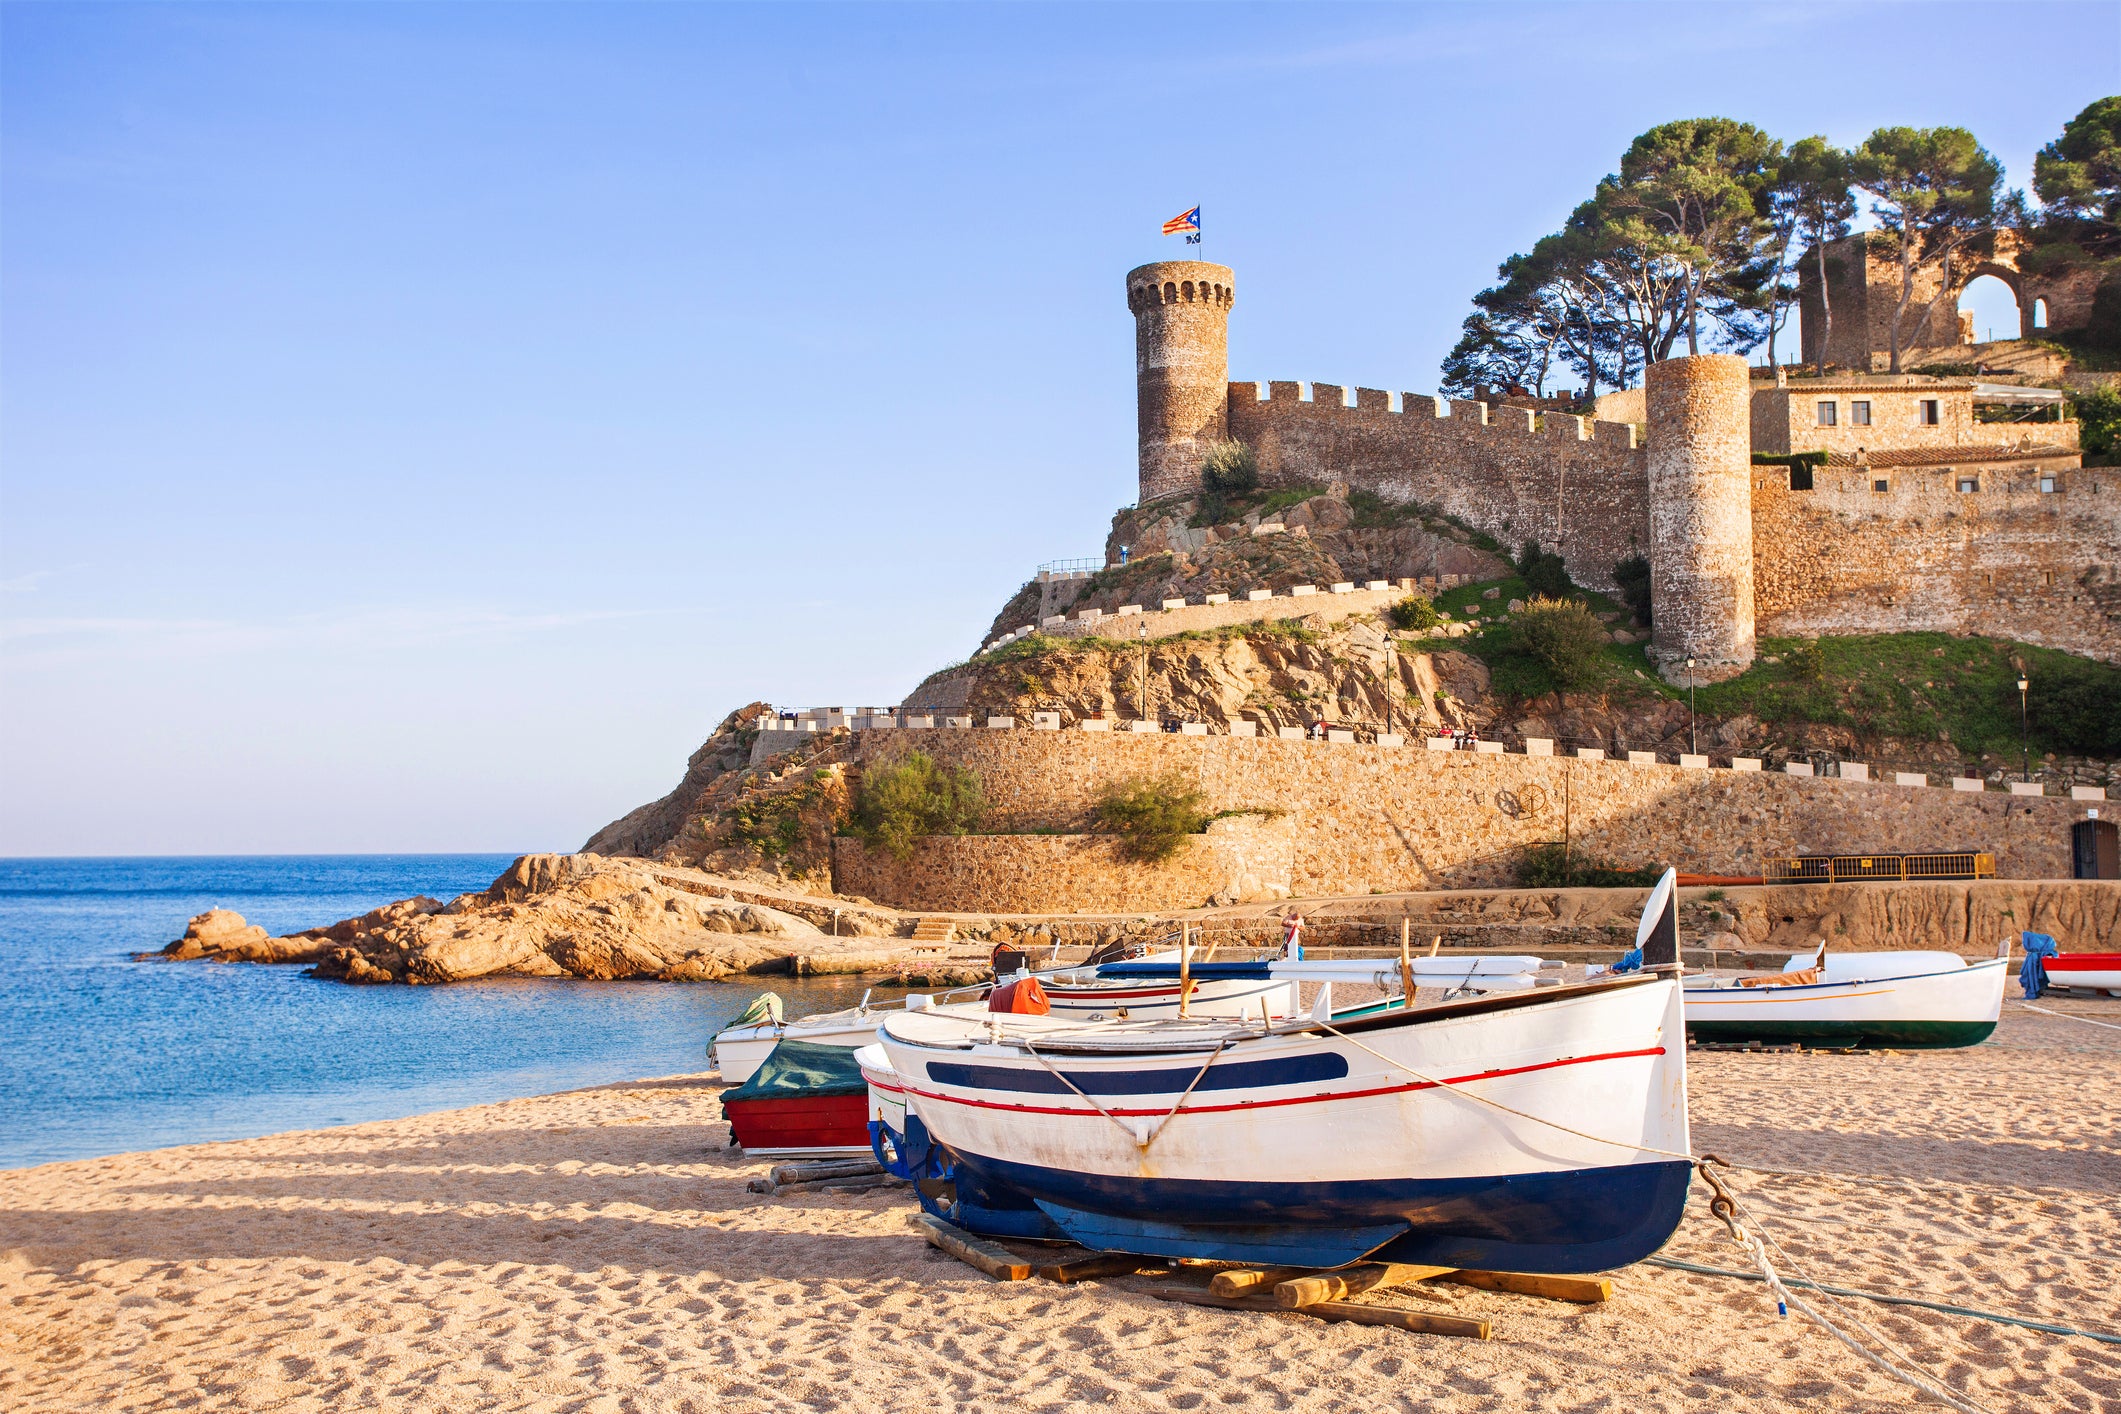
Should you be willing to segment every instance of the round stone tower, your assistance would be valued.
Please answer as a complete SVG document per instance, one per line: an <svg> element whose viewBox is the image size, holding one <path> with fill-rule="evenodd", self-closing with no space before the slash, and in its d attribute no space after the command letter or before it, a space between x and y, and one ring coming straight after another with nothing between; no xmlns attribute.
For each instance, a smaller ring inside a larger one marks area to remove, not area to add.
<svg viewBox="0 0 2121 1414"><path fill-rule="evenodd" d="M1137 321L1137 377L1140 502L1198 489L1203 444L1226 436L1228 396L1227 319L1234 295L1232 270L1221 265L1194 261L1166 261L1137 267L1126 276L1127 301Z"/></svg>
<svg viewBox="0 0 2121 1414"><path fill-rule="evenodd" d="M1750 467L1750 409L1747 364L1733 355L1700 355L1650 364L1646 376L1648 432L1647 459L1653 628L1650 653L1668 682L1686 681L1686 658L1694 658L1693 679L1700 683L1735 676L1751 664L1756 653Z"/></svg>

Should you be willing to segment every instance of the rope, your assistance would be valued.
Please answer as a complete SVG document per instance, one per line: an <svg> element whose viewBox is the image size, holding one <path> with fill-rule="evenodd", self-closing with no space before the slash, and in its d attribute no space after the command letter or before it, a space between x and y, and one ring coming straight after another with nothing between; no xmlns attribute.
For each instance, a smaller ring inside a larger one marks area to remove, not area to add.
<svg viewBox="0 0 2121 1414"><path fill-rule="evenodd" d="M1067 1076L1036 1050L1035 1046L1028 1038L1023 1041L1024 1049L1073 1092L1125 1133L1138 1148L1146 1152L1190 1096L1229 1043L1227 1039L1221 1041L1171 1108L1145 1136L1114 1115L1094 1098L1082 1090Z"/></svg>
<svg viewBox="0 0 2121 1414"><path fill-rule="evenodd" d="M1862 1299L1883 1304L1909 1306L2066 1336L2078 1337L2111 1344L2121 1344L2121 1335L2093 1331L1907 1296L1826 1285L1799 1278L1786 1278L1784 1284L1791 1287L1818 1290L1831 1295ZM1648 1264L1698 1274L1753 1281L1765 1280L1756 1273L1710 1266L1671 1258L1652 1257L1643 1259Z"/></svg>
<svg viewBox="0 0 2121 1414"><path fill-rule="evenodd" d="M2018 1004L2025 1009L2053 1017L2072 1020L2109 1029L2121 1030L2121 1025L2100 1021L2091 1018L2053 1011L2022 1001Z"/></svg>
<svg viewBox="0 0 2121 1414"><path fill-rule="evenodd" d="M1771 1243L1786 1265L1796 1268L1796 1261L1763 1229L1766 1243L1738 1223L1740 1203L1711 1172L1710 1163L1725 1164L1719 1157L1674 1151L1636 1142L1608 1139L1521 1111L1460 1088L1456 1083L1427 1076L1404 1063L1379 1052L1323 1021L1320 1028L1378 1059L1425 1082L1527 1120L1598 1143L1689 1160L1716 1194L1710 1210L1723 1222L1735 1242L1757 1262L1763 1279L1777 1295L1779 1312L1785 1316L1794 1306L1867 1363L1965 1414L1992 1414L1984 1407L1962 1397L1915 1368L1905 1370L1847 1334L1823 1312L1795 1295L1775 1270L1766 1245ZM1889 1337L1850 1313L1844 1317L1883 1348L1913 1367L1920 1362L1896 1346ZM1831 1291L1815 1282L1804 1282L1805 1287L1833 1296Z"/></svg>

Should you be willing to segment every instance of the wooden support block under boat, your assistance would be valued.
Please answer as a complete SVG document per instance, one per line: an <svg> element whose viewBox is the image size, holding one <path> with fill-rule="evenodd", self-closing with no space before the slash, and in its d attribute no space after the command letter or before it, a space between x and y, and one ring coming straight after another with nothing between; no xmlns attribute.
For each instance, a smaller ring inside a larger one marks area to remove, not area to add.
<svg viewBox="0 0 2121 1414"><path fill-rule="evenodd" d="M931 1245L997 1280L1008 1281L1027 1281L1035 1271L1032 1263L996 1245L983 1240L931 1215L921 1214L917 1220Z"/></svg>
<svg viewBox="0 0 2121 1414"><path fill-rule="evenodd" d="M777 1183L770 1179L751 1179L746 1186L750 1192L770 1196L794 1193L825 1191L859 1192L891 1187L904 1187L906 1182L890 1175L879 1172L872 1174L861 1174Z"/></svg>
<svg viewBox="0 0 2121 1414"><path fill-rule="evenodd" d="M1598 1304L1610 1299L1612 1287L1611 1279L1472 1270L1456 1270L1437 1279L1493 1291L1520 1294L1580 1304Z"/></svg>
<svg viewBox="0 0 2121 1414"><path fill-rule="evenodd" d="M1353 1266L1284 1280L1274 1286L1274 1297L1282 1308L1304 1308L1323 1302L1333 1302L1371 1289L1431 1279L1453 1272L1453 1268L1406 1264L1364 1263Z"/></svg>
<svg viewBox="0 0 2121 1414"><path fill-rule="evenodd" d="M1232 1298L1251 1293L1263 1287L1272 1287L1288 1279L1305 1275L1310 1269L1295 1267L1274 1267L1270 1268L1242 1268L1222 1271L1215 1274L1210 1283L1211 1292L1217 1296Z"/></svg>
<svg viewBox="0 0 2121 1414"><path fill-rule="evenodd" d="M1396 1328L1415 1332L1485 1340L1491 1338L1488 1320L1438 1315L1399 1308L1328 1301L1287 1309L1270 1296L1249 1296L1226 1298L1203 1292L1184 1290L1159 1290L1151 1293L1156 1299L1230 1310L1283 1312L1330 1320Z"/></svg>
<svg viewBox="0 0 2121 1414"><path fill-rule="evenodd" d="M768 1177L773 1183L782 1185L807 1182L825 1179L880 1174L884 1172L883 1167L872 1159L864 1158L783 1164L770 1167Z"/></svg>
<svg viewBox="0 0 2121 1414"><path fill-rule="evenodd" d="M1163 1270L1162 1260L1123 1253L1091 1253L1059 1262L1037 1267L1037 1275L1043 1279L1063 1284L1100 1277L1133 1274L1147 1267Z"/></svg>

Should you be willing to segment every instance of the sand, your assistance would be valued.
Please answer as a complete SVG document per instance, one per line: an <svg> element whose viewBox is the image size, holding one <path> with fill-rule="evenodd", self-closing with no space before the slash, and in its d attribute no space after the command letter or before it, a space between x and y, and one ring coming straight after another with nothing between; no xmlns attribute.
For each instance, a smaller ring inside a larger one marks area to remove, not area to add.
<svg viewBox="0 0 2121 1414"><path fill-rule="evenodd" d="M713 1077L674 1077L405 1119L0 1173L0 1407L15 1411L75 1409L740 1411L1120 1408L1127 1410L1732 1410L1940 1408L1878 1374L1802 1320L1778 1321L1762 1286L1641 1265L1618 1272L1611 1303L1585 1308L1456 1287L1391 1298L1492 1320L1489 1343L1157 1302L1150 1276L1082 1284L997 1284L931 1250L911 1230L905 1192L764 1199L744 1188L765 1166L726 1151ZM1856 1055L1693 1053L1691 1070L1697 1149L1824 1177L1740 1176L1738 1185L1814 1277L2121 1333L2121 1032L2031 1013L2011 1001L1995 1041L1958 1053ZM2121 1410L2121 1347L1865 1302L1862 1313L1952 1386L1992 1410ZM1664 1255L1730 1268L1747 1264L1706 1212L1698 1184L1693 1210ZM2121 1002L2064 999L2042 1004L2121 1025Z"/></svg>

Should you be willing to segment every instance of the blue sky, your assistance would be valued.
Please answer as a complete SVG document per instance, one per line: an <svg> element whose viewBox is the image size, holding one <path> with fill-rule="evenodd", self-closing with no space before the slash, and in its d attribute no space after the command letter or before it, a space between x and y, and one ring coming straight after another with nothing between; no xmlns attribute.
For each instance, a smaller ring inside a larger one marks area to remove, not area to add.
<svg viewBox="0 0 2121 1414"><path fill-rule="evenodd" d="M1555 227L1642 128L1708 112L1851 143L1882 123L1967 125L2026 184L2034 151L2121 74L2121 10L2114 5L1008 6L5 5L0 30L0 854L572 848L604 821L668 789L712 724L741 702L890 703L934 666L962 657L1037 561L1098 552L1111 511L1135 494L1127 268L1184 253L1157 225L1193 202L1205 206L1208 257L1236 267L1232 374L1430 390L1468 301L1502 258Z"/></svg>

